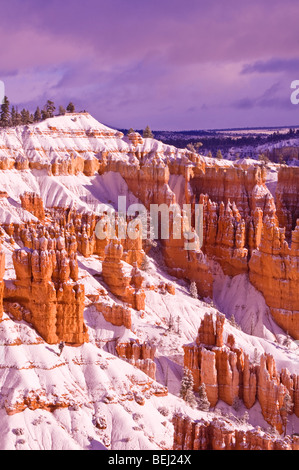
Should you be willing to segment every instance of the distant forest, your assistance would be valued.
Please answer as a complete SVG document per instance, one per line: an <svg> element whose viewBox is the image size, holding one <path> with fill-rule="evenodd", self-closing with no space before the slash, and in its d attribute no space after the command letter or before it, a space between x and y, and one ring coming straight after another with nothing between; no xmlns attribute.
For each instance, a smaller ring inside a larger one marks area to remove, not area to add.
<svg viewBox="0 0 299 470"><path fill-rule="evenodd" d="M255 135L249 134L241 136L235 137L210 131L191 131L175 132L153 131L156 138L167 144L175 146L182 149L188 147L200 148L200 152L211 152L214 157L219 149L225 153L232 147L244 147L249 146L256 147L267 143L272 144L274 143L288 140L292 138L299 138L299 129L290 128L288 132L284 133L281 133L277 130L269 134L259 134ZM198 145L199 141L202 145ZM196 135L197 132L198 138Z"/></svg>
<svg viewBox="0 0 299 470"><path fill-rule="evenodd" d="M175 146L182 149L186 148L192 151L204 154L218 159L225 158L231 149L240 149L240 157L243 157L246 153L246 157L258 158L266 163L269 159L264 154L258 155L255 149L261 145L269 144L269 145L295 138L299 138L299 128L289 128L288 132L280 132L278 128L269 133L269 129L265 127L265 133L261 128L259 132L248 132L246 135L246 130L236 129L216 130L203 131L201 130L179 131L153 131L152 136L166 144ZM280 163L285 163L282 157L273 159L273 161L280 161ZM124 129L118 129L125 134L131 131ZM235 137L228 134L233 131L237 131ZM135 130L141 134L145 132L141 130Z"/></svg>

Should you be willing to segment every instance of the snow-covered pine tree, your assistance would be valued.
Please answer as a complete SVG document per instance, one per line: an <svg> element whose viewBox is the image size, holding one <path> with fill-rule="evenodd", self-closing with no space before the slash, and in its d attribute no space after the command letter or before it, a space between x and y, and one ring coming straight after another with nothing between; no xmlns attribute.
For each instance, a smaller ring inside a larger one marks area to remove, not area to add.
<svg viewBox="0 0 299 470"><path fill-rule="evenodd" d="M180 396L187 404L193 408L196 407L197 402L194 393L193 394L194 381L192 373L189 368L184 367L184 372L181 383Z"/></svg>
<svg viewBox="0 0 299 470"><path fill-rule="evenodd" d="M198 395L199 393L198 404L198 408L202 411L209 411L210 407L210 403L207 396L205 384L203 383L202 383L199 388Z"/></svg>
<svg viewBox="0 0 299 470"><path fill-rule="evenodd" d="M282 406L280 409L280 413L282 420L282 421L284 428L284 436L286 435L287 429L288 419L288 415L292 413L293 411L294 404L293 403L289 392L287 391L284 397Z"/></svg>
<svg viewBox="0 0 299 470"><path fill-rule="evenodd" d="M173 331L174 331L175 324L174 323L174 319L172 314L170 314L168 321L168 331L172 332Z"/></svg>
<svg viewBox="0 0 299 470"><path fill-rule="evenodd" d="M192 297L197 299L198 297L197 285L196 284L193 280L190 285L190 294Z"/></svg>
<svg viewBox="0 0 299 470"><path fill-rule="evenodd" d="M147 255L145 255L141 263L140 268L140 269L144 271L148 271L148 270L150 266L150 265Z"/></svg>

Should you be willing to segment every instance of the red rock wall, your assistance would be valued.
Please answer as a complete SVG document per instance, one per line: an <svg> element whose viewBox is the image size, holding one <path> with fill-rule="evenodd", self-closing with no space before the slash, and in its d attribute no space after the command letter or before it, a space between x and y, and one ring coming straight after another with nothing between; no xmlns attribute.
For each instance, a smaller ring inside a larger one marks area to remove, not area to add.
<svg viewBox="0 0 299 470"><path fill-rule="evenodd" d="M257 207L270 214L275 213L275 205L273 197L266 187L266 170L260 167L250 168L245 169L233 167L206 166L204 172L197 174L190 178L190 185L198 201L201 194L207 194L212 201L219 204L222 202L226 206L228 202L235 203L242 217L250 216L254 212Z"/></svg>
<svg viewBox="0 0 299 470"><path fill-rule="evenodd" d="M116 347L116 351L119 357L126 360L140 369L148 375L154 380L156 379L156 365L154 361L155 353L155 348L146 342L141 344L137 341L132 341L125 343L117 343Z"/></svg>
<svg viewBox="0 0 299 470"><path fill-rule="evenodd" d="M196 342L184 346L184 366L192 371L194 382L194 391L198 391L199 386L204 383L206 388L207 396L212 408L217 404L219 399L232 406L236 398L242 399L247 408L251 408L258 399L261 406L262 413L266 421L282 433L284 423L281 409L285 395L289 391L296 416L298 416L298 376L283 369L281 373L277 373L275 361L272 356L268 354L261 355L259 367L250 363L248 355L244 354L243 350L235 346L235 338L229 334L225 345L223 341L223 315L217 314L215 319L212 314L206 313L200 325Z"/></svg>
<svg viewBox="0 0 299 470"><path fill-rule="evenodd" d="M280 227L285 227L287 239L290 239L292 230L295 228L297 219L299 219L299 167L293 167L281 166L278 172L278 177L275 195L276 196L277 214Z"/></svg>
<svg viewBox="0 0 299 470"><path fill-rule="evenodd" d="M102 264L102 275L104 282L108 285L111 292L123 301L128 303L134 308L138 310L143 310L145 307L145 293L143 287L143 279L141 271L137 268L137 262L128 272L128 265L122 261L123 255L123 247L119 240L115 239L112 239L105 249L105 257Z"/></svg>
<svg viewBox="0 0 299 470"><path fill-rule="evenodd" d="M215 419L209 422L203 420L199 421L195 421L179 414L175 414L173 419L174 429L174 436L173 449L178 451L181 450L299 450L299 436L281 438L277 438L275 435L263 432L258 428L254 428L247 431L239 429L234 429L232 425L220 419Z"/></svg>
<svg viewBox="0 0 299 470"><path fill-rule="evenodd" d="M35 193L24 192L21 196L20 196L22 208L30 212L41 221L43 221L45 217L44 207L42 198Z"/></svg>
<svg viewBox="0 0 299 470"><path fill-rule="evenodd" d="M296 227L292 234L291 246L289 247L285 239L285 230L278 227L277 223L275 219L266 218L263 225L262 238L258 250L254 251L249 263L249 274L250 282L262 293L274 319L277 323L281 327L297 340L299 339L299 234L299 223Z"/></svg>
<svg viewBox="0 0 299 470"><path fill-rule="evenodd" d="M47 249L54 244L54 240L43 237L35 240L33 249L18 249L13 254L13 261L16 274L16 279L13 284L7 282L4 296L8 306L16 302L25 307L31 314L26 316L26 321L30 321L41 336L49 343L55 343L62 341L72 344L81 344L89 339L83 318L84 304L84 286L77 282L78 272L76 253L71 250L69 256L65 248L65 240L60 236L57 241L56 249Z"/></svg>

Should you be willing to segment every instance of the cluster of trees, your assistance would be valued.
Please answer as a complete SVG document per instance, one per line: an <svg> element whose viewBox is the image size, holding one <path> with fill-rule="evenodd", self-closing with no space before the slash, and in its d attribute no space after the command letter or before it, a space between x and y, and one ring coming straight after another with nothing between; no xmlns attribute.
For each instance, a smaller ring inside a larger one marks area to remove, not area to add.
<svg viewBox="0 0 299 470"><path fill-rule="evenodd" d="M205 384L203 383L199 386L198 397L195 396L193 391L194 385L194 381L192 372L187 368L185 366L183 376L181 381L180 396L187 404L193 408L197 408L202 411L209 411L210 407L210 403L207 396Z"/></svg>
<svg viewBox="0 0 299 470"><path fill-rule="evenodd" d="M34 113L32 113L27 109L24 108L19 112L17 107L11 105L6 95L1 106L0 119L0 127L4 128L7 127L15 127L19 125L25 125L33 123L37 123L54 116L56 111L56 107L53 101L48 100L42 109L37 107ZM68 112L71 113L75 112L75 108L74 103L70 102L65 109L61 104L58 109L58 113L56 115L64 115Z"/></svg>
<svg viewBox="0 0 299 470"><path fill-rule="evenodd" d="M145 129L142 131L143 138L154 138L154 135L151 130L149 126L147 125ZM135 132L133 128L130 128L127 133L128 136L131 133ZM135 131L140 133L141 133L141 131ZM124 131L123 129L122 131Z"/></svg>

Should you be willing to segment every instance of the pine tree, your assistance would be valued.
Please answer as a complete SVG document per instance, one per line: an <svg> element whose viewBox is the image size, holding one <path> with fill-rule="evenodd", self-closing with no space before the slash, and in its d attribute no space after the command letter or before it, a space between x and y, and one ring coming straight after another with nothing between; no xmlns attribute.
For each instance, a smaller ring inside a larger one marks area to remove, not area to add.
<svg viewBox="0 0 299 470"><path fill-rule="evenodd" d="M10 103L6 95L1 106L1 110L0 121L1 127L9 127L11 124L10 105Z"/></svg>
<svg viewBox="0 0 299 470"><path fill-rule="evenodd" d="M196 399L193 392L194 382L193 376L192 373L189 369L185 367L184 369L184 373L182 378L180 392L180 397L193 408L196 406Z"/></svg>
<svg viewBox="0 0 299 470"><path fill-rule="evenodd" d="M198 152L201 147L203 146L202 142L199 141L195 143L194 146L197 152Z"/></svg>
<svg viewBox="0 0 299 470"><path fill-rule="evenodd" d="M50 117L46 109L44 107L41 112L42 120L45 120L49 118Z"/></svg>
<svg viewBox="0 0 299 470"><path fill-rule="evenodd" d="M66 113L66 109L61 105L60 104L59 109L58 115L61 116L65 115Z"/></svg>
<svg viewBox="0 0 299 470"><path fill-rule="evenodd" d="M21 125L21 120L22 122L21 115L18 111L18 109L16 106L15 119L15 126Z"/></svg>
<svg viewBox="0 0 299 470"><path fill-rule="evenodd" d="M40 122L42 119L42 115L39 107L37 106L36 110L34 114L34 122Z"/></svg>
<svg viewBox="0 0 299 470"><path fill-rule="evenodd" d="M198 404L198 408L202 411L209 411L210 407L210 403L207 396L205 384L203 383L202 383L199 388L199 392L198 390L199 395Z"/></svg>
<svg viewBox="0 0 299 470"><path fill-rule="evenodd" d="M148 271L148 270L150 266L150 264L147 256L145 255L140 266L140 269L144 271Z"/></svg>
<svg viewBox="0 0 299 470"><path fill-rule="evenodd" d="M66 111L70 113L74 113L75 111L75 107L73 103L71 102L67 105L66 110Z"/></svg>
<svg viewBox="0 0 299 470"><path fill-rule="evenodd" d="M133 128L130 128L127 133L127 135L128 135L135 132Z"/></svg>
<svg viewBox="0 0 299 470"><path fill-rule="evenodd" d="M256 347L254 350L253 360L253 364L258 365L260 361L260 356Z"/></svg>
<svg viewBox="0 0 299 470"><path fill-rule="evenodd" d="M16 126L16 116L17 112L15 107L13 106L12 105L11 114L11 124L12 126Z"/></svg>
<svg viewBox="0 0 299 470"><path fill-rule="evenodd" d="M143 132L143 138L154 138L154 136L149 126L146 126L146 127Z"/></svg>
<svg viewBox="0 0 299 470"><path fill-rule="evenodd" d="M220 148L217 152L216 157L218 159L223 159L223 156L221 151Z"/></svg>
<svg viewBox="0 0 299 470"><path fill-rule="evenodd" d="M196 284L193 280L190 285L190 294L192 297L197 299L198 297L198 293Z"/></svg>
<svg viewBox="0 0 299 470"><path fill-rule="evenodd" d="M180 335L181 333L181 329L180 324L181 326L181 320L179 316L178 315L176 319L177 325L177 334Z"/></svg>
<svg viewBox="0 0 299 470"><path fill-rule="evenodd" d="M287 391L284 397L282 407L280 408L280 412L284 429L284 434L285 436L287 431L288 415L291 414L293 411L293 406L294 406L290 395L288 391Z"/></svg>
<svg viewBox="0 0 299 470"><path fill-rule="evenodd" d="M56 108L53 101L49 100L48 100L45 106L45 108L44 108L48 116L49 117L53 117L54 115L55 110Z"/></svg>
<svg viewBox="0 0 299 470"><path fill-rule="evenodd" d="M21 112L21 123L24 125L26 125L30 123L30 115L29 111L23 108Z"/></svg>
<svg viewBox="0 0 299 470"><path fill-rule="evenodd" d="M232 406L235 411L239 411L242 405L242 403L239 397L236 396L233 401Z"/></svg>
<svg viewBox="0 0 299 470"><path fill-rule="evenodd" d="M207 156L209 158L213 158L212 152L210 151L208 151Z"/></svg>
<svg viewBox="0 0 299 470"><path fill-rule="evenodd" d="M193 143L188 143L190 144L187 144L186 148L190 151L194 153L196 153L196 150Z"/></svg>
<svg viewBox="0 0 299 470"><path fill-rule="evenodd" d="M248 424L249 420L249 415L248 411L245 411L242 417L241 418L241 424Z"/></svg>
<svg viewBox="0 0 299 470"><path fill-rule="evenodd" d="M168 320L168 330L171 331L169 332L174 331L174 319L171 313Z"/></svg>

